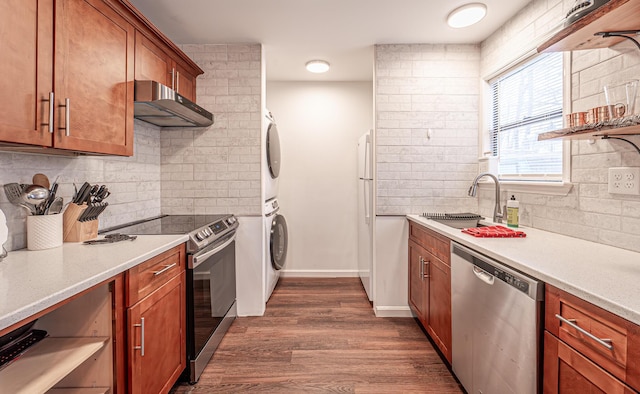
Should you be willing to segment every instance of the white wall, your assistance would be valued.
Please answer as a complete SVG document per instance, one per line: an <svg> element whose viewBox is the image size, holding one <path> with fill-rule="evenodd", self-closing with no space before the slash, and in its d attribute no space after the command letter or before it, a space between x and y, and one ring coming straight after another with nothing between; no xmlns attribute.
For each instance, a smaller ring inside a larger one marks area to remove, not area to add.
<svg viewBox="0 0 640 394"><path fill-rule="evenodd" d="M267 108L274 114L281 140L282 158L278 199L289 228L289 250L283 274L295 276L357 276L357 143L359 136L373 127L373 101L372 84L368 82L335 83L291 82L267 82Z"/></svg>

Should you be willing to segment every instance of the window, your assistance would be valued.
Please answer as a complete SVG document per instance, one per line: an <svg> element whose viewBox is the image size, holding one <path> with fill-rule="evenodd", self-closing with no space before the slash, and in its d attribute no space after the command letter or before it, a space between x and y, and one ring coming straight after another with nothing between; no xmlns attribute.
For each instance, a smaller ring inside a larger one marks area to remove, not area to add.
<svg viewBox="0 0 640 394"><path fill-rule="evenodd" d="M490 129L489 133L491 154L497 159L497 171L502 181L563 181L563 142L559 140L538 141L537 137L540 133L563 128L562 110L563 106L563 60L562 53L551 53L539 56L490 82L491 104Z"/></svg>

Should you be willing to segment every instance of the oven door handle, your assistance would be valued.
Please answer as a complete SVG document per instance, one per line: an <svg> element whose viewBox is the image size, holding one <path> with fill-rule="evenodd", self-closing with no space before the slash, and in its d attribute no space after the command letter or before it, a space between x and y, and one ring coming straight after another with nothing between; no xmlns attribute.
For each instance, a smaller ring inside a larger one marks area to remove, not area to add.
<svg viewBox="0 0 640 394"><path fill-rule="evenodd" d="M213 255L217 253L228 246L234 241L236 237L236 233L233 233L233 235L227 239L224 243L212 249L201 254L197 254L193 256L192 260L191 269L195 269L199 265Z"/></svg>

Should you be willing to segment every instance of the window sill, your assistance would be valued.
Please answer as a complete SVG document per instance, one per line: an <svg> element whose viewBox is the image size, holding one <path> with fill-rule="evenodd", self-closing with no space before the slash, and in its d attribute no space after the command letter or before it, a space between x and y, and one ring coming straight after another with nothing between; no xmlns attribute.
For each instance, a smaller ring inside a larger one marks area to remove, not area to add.
<svg viewBox="0 0 640 394"><path fill-rule="evenodd" d="M524 193L551 195L564 196L568 195L573 187L573 184L569 182L534 182L512 181L501 181L500 183L501 191ZM493 181L485 181L483 182L479 182L479 187L482 189L494 188Z"/></svg>

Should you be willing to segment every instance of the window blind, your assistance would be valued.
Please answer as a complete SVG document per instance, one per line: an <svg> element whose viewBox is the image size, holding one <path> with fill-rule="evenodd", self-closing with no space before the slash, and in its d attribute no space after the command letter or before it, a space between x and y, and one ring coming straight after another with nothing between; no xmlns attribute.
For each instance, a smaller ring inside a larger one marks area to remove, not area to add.
<svg viewBox="0 0 640 394"><path fill-rule="evenodd" d="M552 53L542 55L493 81L490 85L492 97L492 112L490 130L491 151L498 159L498 171L500 180L514 180L557 181L562 180L563 168L563 145L561 140L538 141L537 136L541 133L562 128L563 80L562 53Z"/></svg>

